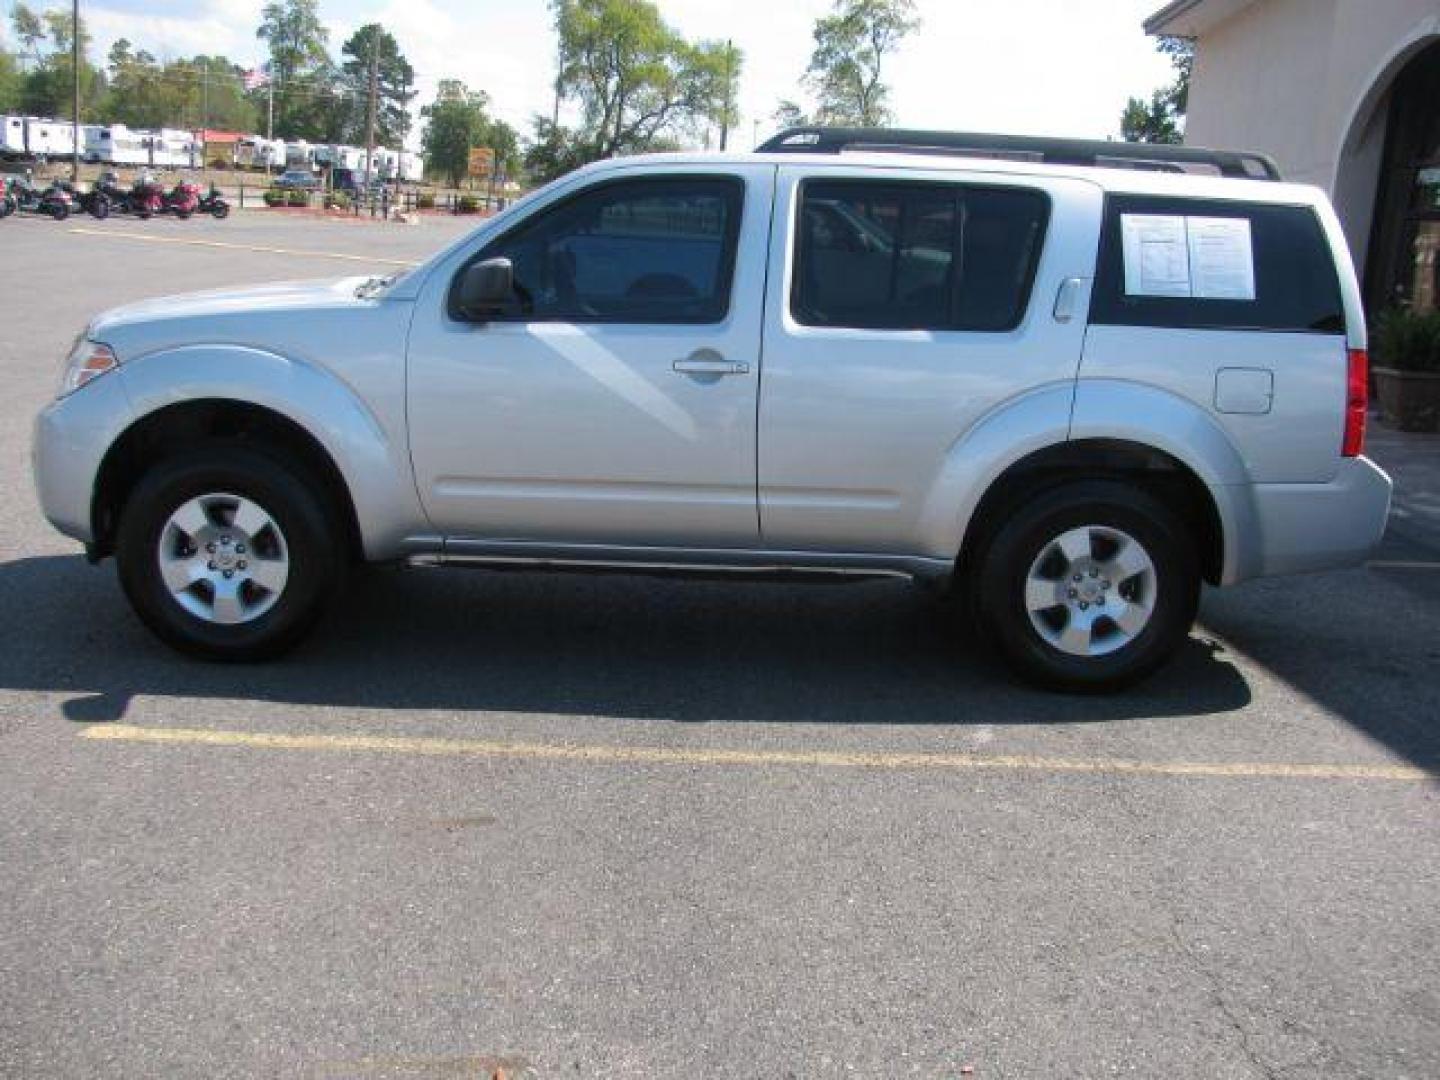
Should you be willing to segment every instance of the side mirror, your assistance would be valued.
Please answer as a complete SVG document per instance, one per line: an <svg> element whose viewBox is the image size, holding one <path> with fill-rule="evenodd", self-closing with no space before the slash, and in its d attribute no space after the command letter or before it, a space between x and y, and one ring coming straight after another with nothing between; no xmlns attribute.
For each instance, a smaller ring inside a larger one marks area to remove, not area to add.
<svg viewBox="0 0 1440 1080"><path fill-rule="evenodd" d="M470 265L464 272L459 283L456 307L460 316L470 321L483 322L509 309L515 298L513 265L510 259L499 256Z"/></svg>

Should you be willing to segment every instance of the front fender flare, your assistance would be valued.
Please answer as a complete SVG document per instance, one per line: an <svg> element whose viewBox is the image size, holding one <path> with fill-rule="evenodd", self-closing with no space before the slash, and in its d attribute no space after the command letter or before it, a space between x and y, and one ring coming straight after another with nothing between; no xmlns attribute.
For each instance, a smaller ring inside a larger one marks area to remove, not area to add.
<svg viewBox="0 0 1440 1080"><path fill-rule="evenodd" d="M215 343L162 350L125 362L119 371L137 423L160 409L192 401L228 400L269 409L305 430L329 455L345 483L354 506L366 558L374 560L394 557L425 518L415 489L404 431L391 431L347 384L331 371L255 347Z"/></svg>

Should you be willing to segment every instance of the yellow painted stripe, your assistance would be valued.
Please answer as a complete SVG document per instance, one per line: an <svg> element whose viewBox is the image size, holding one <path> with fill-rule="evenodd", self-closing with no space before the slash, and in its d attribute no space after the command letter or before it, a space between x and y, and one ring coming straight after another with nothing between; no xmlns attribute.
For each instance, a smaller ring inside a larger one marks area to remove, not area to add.
<svg viewBox="0 0 1440 1080"><path fill-rule="evenodd" d="M119 238L147 242L288 255L354 261L371 265L378 264L403 267L418 266L418 261L392 259L377 256L232 243L228 242L164 236L107 229L72 227L68 231L75 234Z"/></svg>
<svg viewBox="0 0 1440 1080"><path fill-rule="evenodd" d="M1344 765L1243 762L1172 762L1114 759L1085 759L1016 755L767 749L763 750L560 744L353 734L298 734L139 726L123 724L98 724L85 728L82 738L101 741L322 752L370 752L452 757L507 758L616 764L634 763L645 764L832 767L892 770L903 769L989 770L1132 775L1414 781L1440 780L1440 774L1416 767L1396 765Z"/></svg>

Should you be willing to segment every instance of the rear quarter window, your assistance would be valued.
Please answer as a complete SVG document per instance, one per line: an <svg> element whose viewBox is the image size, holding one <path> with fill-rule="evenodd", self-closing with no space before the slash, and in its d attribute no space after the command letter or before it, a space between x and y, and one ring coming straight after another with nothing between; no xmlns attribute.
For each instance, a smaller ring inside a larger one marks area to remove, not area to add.
<svg viewBox="0 0 1440 1080"><path fill-rule="evenodd" d="M1177 198L1112 196L1107 200L1090 321L1095 324L1111 325L1341 334L1347 328L1334 258L1317 215L1310 207ZM1126 215L1151 215L1245 220L1249 225L1254 261L1254 299L1227 299L1127 294L1122 219Z"/></svg>

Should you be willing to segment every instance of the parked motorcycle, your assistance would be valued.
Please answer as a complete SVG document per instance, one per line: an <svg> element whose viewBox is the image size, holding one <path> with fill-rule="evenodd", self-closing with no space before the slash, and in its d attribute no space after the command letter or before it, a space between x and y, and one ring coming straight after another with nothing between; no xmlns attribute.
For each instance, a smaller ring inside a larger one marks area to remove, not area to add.
<svg viewBox="0 0 1440 1080"><path fill-rule="evenodd" d="M11 194L9 178L0 178L0 220L16 212L18 208L18 200Z"/></svg>
<svg viewBox="0 0 1440 1080"><path fill-rule="evenodd" d="M135 183L128 195L128 202L131 212L143 220L165 211L166 207L166 193L163 185L146 175L142 175Z"/></svg>
<svg viewBox="0 0 1440 1080"><path fill-rule="evenodd" d="M83 192L71 182L57 179L53 186L63 191L70 197L73 208L77 211L87 212L97 219L103 219L109 216L111 208L110 201L101 193L96 184Z"/></svg>
<svg viewBox="0 0 1440 1080"><path fill-rule="evenodd" d="M165 196L163 208L166 213L174 213L180 220L188 220L200 206L200 187L192 181L181 181Z"/></svg>
<svg viewBox="0 0 1440 1080"><path fill-rule="evenodd" d="M45 188L37 188L27 175L25 179L15 178L10 181L7 197L14 200L14 211L48 215L58 221L64 221L72 211L72 200L70 194L56 182Z"/></svg>
<svg viewBox="0 0 1440 1080"><path fill-rule="evenodd" d="M209 192L199 200L198 212L211 214L216 220L222 220L227 217L230 211L230 205L223 197L216 186L212 183Z"/></svg>

